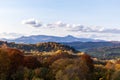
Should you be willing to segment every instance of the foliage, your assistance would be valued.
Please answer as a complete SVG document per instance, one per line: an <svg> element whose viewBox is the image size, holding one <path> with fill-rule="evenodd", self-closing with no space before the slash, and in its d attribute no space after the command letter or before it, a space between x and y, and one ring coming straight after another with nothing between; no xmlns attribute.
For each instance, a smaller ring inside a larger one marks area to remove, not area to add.
<svg viewBox="0 0 120 80"><path fill-rule="evenodd" d="M34 69L40 67L40 63L35 56L25 56L23 62L24 67L31 68L29 69Z"/></svg>
<svg viewBox="0 0 120 80"><path fill-rule="evenodd" d="M10 61L9 56L8 56L6 51L2 49L0 49L0 80L6 80L8 76L8 74L10 67Z"/></svg>
<svg viewBox="0 0 120 80"><path fill-rule="evenodd" d="M23 57L24 57L22 52L16 49L6 48L0 48L0 79L5 80L11 78L9 79L13 79L13 76L17 76L17 74L20 72L16 71L21 67L22 67L23 63ZM16 75L14 75L15 73Z"/></svg>
<svg viewBox="0 0 120 80"><path fill-rule="evenodd" d="M1 49L0 47L0 80L119 80L119 76L120 76L119 72L120 68L120 62L119 60L111 62L109 60L105 66L105 61L103 65L103 63L101 60L97 62L95 61L87 54L86 53L78 55L77 54L69 53L69 51L58 49L54 52L51 52L52 55L43 55L44 53L38 56L39 55L29 55L31 54L26 55L22 52L20 50L6 47L2 47ZM42 44L39 44L36 46L40 46Z"/></svg>
<svg viewBox="0 0 120 80"><path fill-rule="evenodd" d="M115 71L112 76L112 79L110 80L120 80L120 70L116 71Z"/></svg>
<svg viewBox="0 0 120 80"><path fill-rule="evenodd" d="M64 79L69 80L87 80L89 77L89 80L90 80L90 74L89 76L90 71L88 65L87 67L86 62L85 64L82 60L78 59L60 59L54 62L53 63L51 66L52 72L50 73L54 74L52 75L56 77L54 78L57 80L66 80Z"/></svg>
<svg viewBox="0 0 120 80"><path fill-rule="evenodd" d="M69 46L54 42L48 42L33 44L18 44L11 42L11 43L0 41L0 45L5 44L9 47L14 48L16 48L26 52L35 52L33 53L38 52L44 52L44 51L48 52L60 50L65 51L77 52L78 51L73 48Z"/></svg>

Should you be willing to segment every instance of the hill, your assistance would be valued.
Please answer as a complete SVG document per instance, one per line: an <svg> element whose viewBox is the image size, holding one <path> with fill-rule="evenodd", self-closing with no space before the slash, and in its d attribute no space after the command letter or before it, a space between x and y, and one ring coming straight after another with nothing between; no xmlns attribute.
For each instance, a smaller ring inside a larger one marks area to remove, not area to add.
<svg viewBox="0 0 120 80"><path fill-rule="evenodd" d="M109 47L116 46L120 46L120 42L66 42L68 43L65 42L63 43L62 44L70 46L75 48L76 50L85 51L89 49L97 48L104 47Z"/></svg>
<svg viewBox="0 0 120 80"><path fill-rule="evenodd" d="M34 51L39 52L45 52L43 51L47 52L56 51L58 50L67 51L77 52L76 51L74 48L70 47L69 46L54 42L48 42L33 44L17 44L13 42L11 43L6 42L2 41L0 41L0 45L3 46L1 45L6 44L8 47L15 48L28 52Z"/></svg>
<svg viewBox="0 0 120 80"><path fill-rule="evenodd" d="M110 47L111 46L107 47L95 48L86 50L87 53L92 56L96 57L100 59L111 59L120 58L120 46L112 46Z"/></svg>

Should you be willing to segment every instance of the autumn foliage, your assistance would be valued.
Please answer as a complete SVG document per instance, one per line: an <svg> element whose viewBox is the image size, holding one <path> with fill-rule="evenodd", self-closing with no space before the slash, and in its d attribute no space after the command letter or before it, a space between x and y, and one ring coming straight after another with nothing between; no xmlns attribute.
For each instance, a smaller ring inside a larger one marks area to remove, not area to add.
<svg viewBox="0 0 120 80"><path fill-rule="evenodd" d="M36 53L41 55L36 55L32 53L27 55L21 51L17 49L9 48L5 46L1 48L0 49L0 80L112 80L110 79L114 80L119 79L120 72L117 70L120 70L120 61L117 61L115 64L107 63L106 66L101 64L99 65L94 63L93 59L87 54L86 53L82 54L75 54L68 52L70 51L60 50L58 48L58 50L54 52L49 52L52 54ZM114 72L111 71L112 67L115 72ZM38 45L37 45L38 47L40 46ZM112 65L114 66L111 66ZM113 73L113 76L112 74Z"/></svg>
<svg viewBox="0 0 120 80"><path fill-rule="evenodd" d="M23 63L24 67L31 68L29 69L34 69L40 67L40 62L38 61L36 57L32 56L25 56L24 59Z"/></svg>
<svg viewBox="0 0 120 80"><path fill-rule="evenodd" d="M82 55L81 56L81 61L82 61L87 64L87 65L90 69L92 72L94 68L93 61L89 55L85 54L84 54Z"/></svg>

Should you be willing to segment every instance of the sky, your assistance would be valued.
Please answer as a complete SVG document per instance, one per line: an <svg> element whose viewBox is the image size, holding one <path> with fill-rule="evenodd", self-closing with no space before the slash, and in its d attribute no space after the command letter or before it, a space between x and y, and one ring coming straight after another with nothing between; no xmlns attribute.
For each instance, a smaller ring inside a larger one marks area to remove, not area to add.
<svg viewBox="0 0 120 80"><path fill-rule="evenodd" d="M120 40L120 0L0 0L0 38L16 38L21 36L40 35L44 35L63 36L72 35L76 37L83 38L90 38L108 40Z"/></svg>

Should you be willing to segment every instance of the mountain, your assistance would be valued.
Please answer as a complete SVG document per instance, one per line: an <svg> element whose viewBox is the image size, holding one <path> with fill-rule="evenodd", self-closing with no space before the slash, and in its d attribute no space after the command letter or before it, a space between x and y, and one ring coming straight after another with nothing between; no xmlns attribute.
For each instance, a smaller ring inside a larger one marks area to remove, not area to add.
<svg viewBox="0 0 120 80"><path fill-rule="evenodd" d="M104 40L99 40L87 38L77 38L70 35L63 37L53 36L39 35L34 35L30 36L22 36L22 37L10 40L11 39L3 39L9 42L23 43L33 44L41 42L78 42L76 41L83 42L99 42Z"/></svg>

